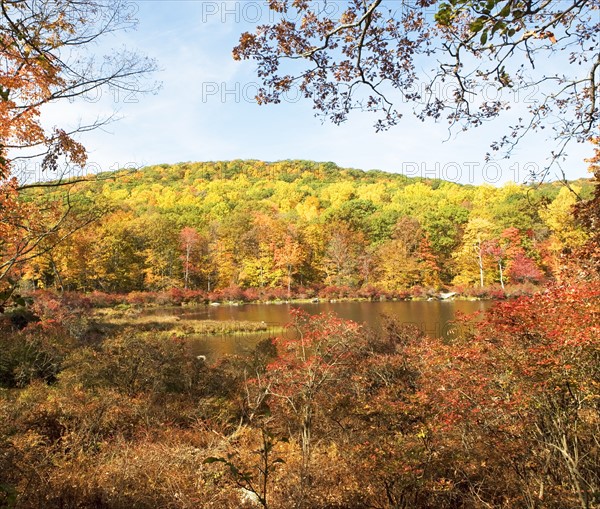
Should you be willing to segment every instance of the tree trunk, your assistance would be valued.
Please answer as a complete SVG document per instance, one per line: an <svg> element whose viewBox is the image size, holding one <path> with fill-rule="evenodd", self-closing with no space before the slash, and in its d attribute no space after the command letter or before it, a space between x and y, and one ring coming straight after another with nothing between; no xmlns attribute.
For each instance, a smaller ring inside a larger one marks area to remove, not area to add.
<svg viewBox="0 0 600 509"><path fill-rule="evenodd" d="M480 275L480 285L483 289L484 285L484 275L483 262L481 244L481 240L479 239L477 244L476 247L477 252L479 269Z"/></svg>
<svg viewBox="0 0 600 509"><path fill-rule="evenodd" d="M184 288L186 289L188 288L189 274L189 263L191 247L189 245L187 246L186 247L186 258L185 262L184 283Z"/></svg>

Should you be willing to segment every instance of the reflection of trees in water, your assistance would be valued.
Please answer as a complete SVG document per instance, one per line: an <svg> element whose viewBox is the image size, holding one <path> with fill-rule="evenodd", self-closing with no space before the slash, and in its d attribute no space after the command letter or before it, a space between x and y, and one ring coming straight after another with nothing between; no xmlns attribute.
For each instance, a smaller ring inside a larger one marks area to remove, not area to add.
<svg viewBox="0 0 600 509"><path fill-rule="evenodd" d="M228 354L241 355L248 354L262 339L282 335L280 327L290 322L290 309L297 307L311 314L333 313L345 319L363 323L372 328L379 328L383 315L390 315L404 323L413 325L423 332L433 337L455 337L460 331L460 327L453 323L457 311L467 314L483 311L493 304L489 301L454 301L450 302L428 301L401 301L397 302L345 302L333 303L329 302L292 305L264 305L224 306L191 313L184 312L186 319L195 319L263 321L273 328L263 333L238 335L224 335L208 337L198 337L193 339L194 352L200 355L219 356ZM182 312L178 309L160 309L151 311L155 313ZM294 332L289 330L284 333L288 335Z"/></svg>

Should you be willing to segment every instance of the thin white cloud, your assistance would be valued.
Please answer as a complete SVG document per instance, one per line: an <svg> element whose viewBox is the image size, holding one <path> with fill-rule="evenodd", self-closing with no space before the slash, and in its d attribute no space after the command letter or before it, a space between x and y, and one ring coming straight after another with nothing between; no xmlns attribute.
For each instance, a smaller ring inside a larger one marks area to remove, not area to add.
<svg viewBox="0 0 600 509"><path fill-rule="evenodd" d="M374 133L372 116L358 113L342 126L321 123L313 114L310 103L301 101L259 108L253 101L256 81L254 63L232 61L231 52L241 32L251 26L243 21L250 16L230 6L228 13L207 11L215 8L223 10L225 2L152 1L138 3L139 29L107 40L100 49L123 44L157 59L161 70L155 77L164 83L160 94L134 98L140 102L127 102L122 96L117 100L108 93L98 102L79 101L75 104L52 105L45 111L47 123L61 125L119 110L125 117L105 130L87 134L83 140L90 151L90 158L103 168L112 168L129 163L146 164L192 160L209 160L247 158L270 160L298 158L331 161L340 165L365 169L376 168L393 171L404 171L414 175L444 177L465 182L480 182L493 175L497 167L484 168L484 158L490 143L508 120L456 135L447 144L447 127L444 123L420 122L408 113L399 126L385 133ZM499 161L501 175L497 183L525 177L525 165L531 163L542 165L550 149L541 135L518 150L511 161ZM568 177L586 176L584 160L592 151L587 147L575 146L565 167ZM524 104L517 104L509 118L517 115Z"/></svg>

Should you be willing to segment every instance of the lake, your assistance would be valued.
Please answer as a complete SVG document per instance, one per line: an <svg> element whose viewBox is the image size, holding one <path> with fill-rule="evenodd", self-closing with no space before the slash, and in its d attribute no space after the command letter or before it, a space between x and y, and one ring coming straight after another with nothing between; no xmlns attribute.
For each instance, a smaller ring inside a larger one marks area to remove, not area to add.
<svg viewBox="0 0 600 509"><path fill-rule="evenodd" d="M248 353L258 342L267 337L282 334L280 327L290 322L290 310L298 307L311 314L333 313L342 318L355 321L376 328L380 322L382 315L392 315L402 322L415 324L421 330L434 337L447 337L456 334L458 326L452 323L457 312L469 314L483 311L493 305L493 301L458 301L398 301L376 302L363 301L337 302L262 304L229 305L211 306L199 308L176 308L149 310L150 314L176 314L187 319L210 320L242 320L264 322L274 330L253 334L200 337L192 339L195 352L213 358L228 354L243 355Z"/></svg>

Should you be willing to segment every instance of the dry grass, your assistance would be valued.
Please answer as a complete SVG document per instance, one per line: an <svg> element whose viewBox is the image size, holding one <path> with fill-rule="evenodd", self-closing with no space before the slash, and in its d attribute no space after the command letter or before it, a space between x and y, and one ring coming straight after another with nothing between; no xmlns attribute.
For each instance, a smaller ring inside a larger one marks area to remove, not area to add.
<svg viewBox="0 0 600 509"><path fill-rule="evenodd" d="M265 332L279 333L283 331L283 327L270 325L264 322L228 320L205 320L189 319L173 315L143 315L131 313L116 313L103 311L96 313L96 322L100 327L110 329L118 329L126 327L132 327L142 331L158 330L182 336L195 335L235 335Z"/></svg>

